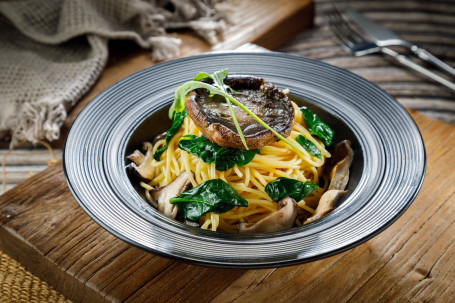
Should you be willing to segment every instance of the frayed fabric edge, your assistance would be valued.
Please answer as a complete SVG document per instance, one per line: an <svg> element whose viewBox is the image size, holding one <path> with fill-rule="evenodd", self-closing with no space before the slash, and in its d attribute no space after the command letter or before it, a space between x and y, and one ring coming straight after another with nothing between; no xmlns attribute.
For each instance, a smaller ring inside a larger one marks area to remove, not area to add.
<svg viewBox="0 0 455 303"><path fill-rule="evenodd" d="M66 110L62 102L58 100L43 100L35 103L28 103L23 105L19 113L15 116L9 117L6 122L7 128L11 130L12 137L10 144L10 148L13 148L21 142L29 142L35 144L44 139L50 141L58 140L60 136L60 130L67 116Z"/></svg>

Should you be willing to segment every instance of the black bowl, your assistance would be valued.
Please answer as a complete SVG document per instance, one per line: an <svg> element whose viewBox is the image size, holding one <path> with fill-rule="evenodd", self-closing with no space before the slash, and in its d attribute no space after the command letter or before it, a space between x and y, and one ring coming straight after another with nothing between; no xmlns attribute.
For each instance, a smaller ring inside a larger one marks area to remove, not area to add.
<svg viewBox="0 0 455 303"><path fill-rule="evenodd" d="M336 254L366 241L394 222L408 207L419 191L425 172L425 151L421 136L413 120L399 103L375 85L345 70L317 61L280 53L232 53L206 54L169 61L140 71L118 82L97 96L81 113L72 126L64 149L64 169L69 186L76 199L88 214L102 226L125 241L154 253L194 263L211 266L253 268L282 266L307 262ZM231 74L246 74L262 77L283 89L290 88L290 94L298 103L307 105L336 131L335 142L345 139L352 140L355 154L348 186L349 194L342 199L339 207L318 221L285 231L259 235L239 235L211 232L188 226L166 217L148 204L129 179L125 169L125 158L133 149L170 127L167 110L173 99L174 90L199 72L211 73L228 67Z"/></svg>

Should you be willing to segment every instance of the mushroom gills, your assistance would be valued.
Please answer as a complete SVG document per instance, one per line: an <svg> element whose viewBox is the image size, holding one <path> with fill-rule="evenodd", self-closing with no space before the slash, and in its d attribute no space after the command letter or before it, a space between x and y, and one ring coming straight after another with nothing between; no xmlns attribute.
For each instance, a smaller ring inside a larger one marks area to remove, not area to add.
<svg viewBox="0 0 455 303"><path fill-rule="evenodd" d="M262 219L254 223L244 222L240 224L238 229L240 234L247 234L264 233L275 232L290 229L295 223L296 218L298 214L298 206L294 199L289 197L285 197L280 200L277 206L277 210L273 213Z"/></svg>
<svg viewBox="0 0 455 303"><path fill-rule="evenodd" d="M289 136L294 120L294 110L288 98L284 93L271 83L264 85L264 79L260 78L244 76L227 77L225 82L237 91L231 95L246 107L273 129L285 137ZM229 108L224 97L217 95L210 96L205 89L199 89L190 93L187 97L185 104L188 114L197 126L207 138L221 146L228 147L246 149L240 139ZM249 149L258 149L277 139L273 133L260 124L251 116L234 104L232 104L234 112L246 141Z"/></svg>
<svg viewBox="0 0 455 303"><path fill-rule="evenodd" d="M333 157L336 159L341 159L332 167L330 174L330 184L327 191L322 195L314 214L305 221L304 224L312 222L320 218L335 209L335 205L339 198L346 193L345 188L349 180L350 168L353 158L354 153L351 147L351 142L348 140L344 140L337 144L334 149Z"/></svg>
<svg viewBox="0 0 455 303"><path fill-rule="evenodd" d="M174 219L176 218L178 210L177 206L170 203L170 199L177 196L186 191L192 188L192 184L190 180L188 172L184 170L179 176L166 186L155 189L151 191L151 195L157 202L158 206L158 210L168 217Z"/></svg>

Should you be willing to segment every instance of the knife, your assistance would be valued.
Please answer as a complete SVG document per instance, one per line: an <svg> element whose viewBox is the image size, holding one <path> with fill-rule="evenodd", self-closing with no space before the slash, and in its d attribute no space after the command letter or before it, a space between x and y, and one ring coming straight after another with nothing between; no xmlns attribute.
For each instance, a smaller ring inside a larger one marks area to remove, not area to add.
<svg viewBox="0 0 455 303"><path fill-rule="evenodd" d="M350 17L359 27L367 35L380 47L395 46L403 46L409 49L420 58L438 67L455 77L455 69L442 61L428 51L418 46L403 39L391 31L372 21L356 11L348 7L346 8L346 12Z"/></svg>

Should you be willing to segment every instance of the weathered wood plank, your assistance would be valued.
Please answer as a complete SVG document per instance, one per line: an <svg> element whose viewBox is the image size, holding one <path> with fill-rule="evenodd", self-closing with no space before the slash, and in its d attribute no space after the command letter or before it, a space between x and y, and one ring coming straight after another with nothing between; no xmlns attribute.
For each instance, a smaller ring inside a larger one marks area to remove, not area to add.
<svg viewBox="0 0 455 303"><path fill-rule="evenodd" d="M15 199L14 204L2 209L0 235L2 248L44 279L48 280L59 290L70 298L81 298L94 302L103 300L116 301L122 298L132 302L141 302L148 300L161 302L198 301L202 302L251 301L271 302L278 301L300 302L307 297L316 302L379 301L392 302L399 301L450 298L454 295L453 285L455 246L455 189L452 185L455 175L451 167L455 154L451 147L455 144L455 127L438 122L411 111L422 132L428 153L428 172L421 191L416 200L400 219L385 231L368 242L344 253L312 263L276 269L248 270L235 270L200 267L152 255L123 242L102 229L85 214L67 191L60 164L51 167L42 173L27 180L24 184L30 190L17 197L14 190L6 193L0 201ZM16 243L19 238L32 239L33 246L23 244L12 247L5 243ZM42 189L42 180L52 180L49 185L54 190ZM51 209L60 209L53 218L44 215ZM52 266L62 269L58 275L52 270ZM29 220L25 223L20 218L26 214ZM73 231L62 235L62 229ZM36 225L42 225L42 229L36 230ZM51 263L43 267L44 260ZM75 286L72 279L79 281Z"/></svg>
<svg viewBox="0 0 455 303"><path fill-rule="evenodd" d="M47 149L22 149L14 150L8 153L8 149L0 149L0 161L5 164L0 174L0 195L5 191L9 190L34 174L44 170L48 165L48 161L53 158ZM54 151L55 157L61 159L62 149L55 149ZM3 182L5 187L3 189Z"/></svg>

